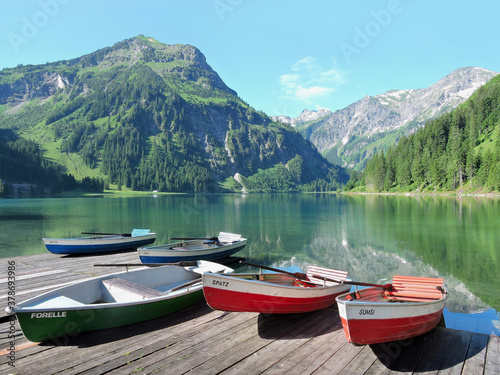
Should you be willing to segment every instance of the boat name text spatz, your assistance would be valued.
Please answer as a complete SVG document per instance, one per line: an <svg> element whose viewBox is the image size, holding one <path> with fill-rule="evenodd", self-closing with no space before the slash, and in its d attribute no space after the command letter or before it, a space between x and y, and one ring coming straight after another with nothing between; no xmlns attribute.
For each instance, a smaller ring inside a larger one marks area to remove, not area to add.
<svg viewBox="0 0 500 375"><path fill-rule="evenodd" d="M218 286L227 287L229 286L229 282L216 280L214 280L213 279L212 284Z"/></svg>
<svg viewBox="0 0 500 375"><path fill-rule="evenodd" d="M36 319L47 318L61 318L66 317L66 311L62 311L64 312L52 312L36 313L32 313L31 315L31 319L36 318Z"/></svg>

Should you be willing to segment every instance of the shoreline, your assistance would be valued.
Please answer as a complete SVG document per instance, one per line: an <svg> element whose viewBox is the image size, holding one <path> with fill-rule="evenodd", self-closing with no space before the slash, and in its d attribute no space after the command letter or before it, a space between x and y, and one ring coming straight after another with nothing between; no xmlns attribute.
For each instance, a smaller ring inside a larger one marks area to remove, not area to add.
<svg viewBox="0 0 500 375"><path fill-rule="evenodd" d="M391 196L397 196L420 197L451 197L460 198L464 197L481 198L500 198L500 193L468 193L446 192L427 192L429 193L421 192L355 192L349 191L347 192L343 191L339 193L342 195L368 195Z"/></svg>

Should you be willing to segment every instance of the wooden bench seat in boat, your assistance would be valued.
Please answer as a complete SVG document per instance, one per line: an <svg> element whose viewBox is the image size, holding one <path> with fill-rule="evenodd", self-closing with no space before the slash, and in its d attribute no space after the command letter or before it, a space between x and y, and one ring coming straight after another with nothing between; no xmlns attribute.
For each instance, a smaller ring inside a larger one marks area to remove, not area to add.
<svg viewBox="0 0 500 375"><path fill-rule="evenodd" d="M392 284L393 289L385 292L386 297L393 300L410 301L414 301L437 300L442 298L443 284L444 279L440 278L414 277L405 276L394 276Z"/></svg>
<svg viewBox="0 0 500 375"><path fill-rule="evenodd" d="M241 234L236 234L224 232L220 232L218 236L218 241L221 243L233 243L241 240Z"/></svg>
<svg viewBox="0 0 500 375"><path fill-rule="evenodd" d="M111 296L118 302L125 302L148 299L163 296L166 294L160 291L119 278L112 278L110 279L102 280L102 283Z"/></svg>
<svg viewBox="0 0 500 375"><path fill-rule="evenodd" d="M148 229L133 229L131 233L131 237L144 236L146 236L150 234L150 230Z"/></svg>
<svg viewBox="0 0 500 375"><path fill-rule="evenodd" d="M346 281L348 272L319 267L313 266L309 266L306 274L310 282L314 284L319 285L325 286L326 282L334 280L341 281Z"/></svg>

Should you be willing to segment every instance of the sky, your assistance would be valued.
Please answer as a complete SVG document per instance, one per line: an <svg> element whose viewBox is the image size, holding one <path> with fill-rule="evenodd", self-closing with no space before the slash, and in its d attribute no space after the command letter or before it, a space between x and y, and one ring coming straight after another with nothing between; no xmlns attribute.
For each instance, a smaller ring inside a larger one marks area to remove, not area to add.
<svg viewBox="0 0 500 375"><path fill-rule="evenodd" d="M428 87L456 69L473 65L500 73L500 34L497 28L500 6L498 0L355 0L135 0L0 0L0 69L14 67L20 64L41 64L78 57L141 34L167 44L189 44L198 48L205 56L208 63L239 96L253 107L270 115L298 116L304 109L313 110L321 108L341 109L368 95L377 95L393 89L414 89Z"/></svg>

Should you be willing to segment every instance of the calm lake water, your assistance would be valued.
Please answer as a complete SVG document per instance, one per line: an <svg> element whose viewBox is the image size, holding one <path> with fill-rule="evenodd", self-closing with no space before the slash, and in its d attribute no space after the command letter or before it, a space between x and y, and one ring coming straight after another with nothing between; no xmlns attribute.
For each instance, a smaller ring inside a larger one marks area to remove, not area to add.
<svg viewBox="0 0 500 375"><path fill-rule="evenodd" d="M167 243L169 237L211 237L222 231L240 233L249 240L244 250L236 254L253 262L276 267L299 267L305 270L310 264L348 271L351 278L357 281L383 283L390 281L395 274L444 278L450 294L445 312L446 327L482 333L500 335L500 199L388 196L348 196L328 194L252 194L248 195L164 195L158 196L30 199L0 200L0 258L45 253L42 237L79 237L81 232L103 232L124 233L136 228L148 228L158 234L155 244Z"/></svg>

